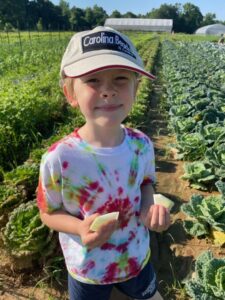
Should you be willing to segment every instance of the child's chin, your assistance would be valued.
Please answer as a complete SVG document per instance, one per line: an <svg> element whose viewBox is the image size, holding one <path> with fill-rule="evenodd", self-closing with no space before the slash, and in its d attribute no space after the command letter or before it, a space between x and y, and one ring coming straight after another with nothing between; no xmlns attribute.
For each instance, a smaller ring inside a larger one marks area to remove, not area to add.
<svg viewBox="0 0 225 300"><path fill-rule="evenodd" d="M123 121L125 119L123 118L108 118L100 117L102 118L97 118L99 119L95 122L100 126L105 127L114 127L118 126L119 127Z"/></svg>

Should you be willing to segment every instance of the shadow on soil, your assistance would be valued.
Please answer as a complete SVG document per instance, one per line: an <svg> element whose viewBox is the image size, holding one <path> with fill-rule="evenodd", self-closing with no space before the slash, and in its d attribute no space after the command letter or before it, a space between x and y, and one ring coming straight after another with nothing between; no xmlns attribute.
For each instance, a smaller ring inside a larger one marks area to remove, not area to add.
<svg viewBox="0 0 225 300"><path fill-rule="evenodd" d="M168 161L158 161L160 160L156 161L156 171L161 172L174 173L176 170L176 164Z"/></svg>

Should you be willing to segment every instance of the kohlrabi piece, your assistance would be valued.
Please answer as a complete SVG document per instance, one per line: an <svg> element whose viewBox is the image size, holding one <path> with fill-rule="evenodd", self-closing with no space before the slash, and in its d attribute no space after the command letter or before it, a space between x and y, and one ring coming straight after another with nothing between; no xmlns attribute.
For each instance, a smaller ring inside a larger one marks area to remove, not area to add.
<svg viewBox="0 0 225 300"><path fill-rule="evenodd" d="M103 225L112 220L117 220L119 216L119 212L110 212L112 213L108 213L97 217L93 222L90 227L91 230L94 231L98 231L102 225Z"/></svg>
<svg viewBox="0 0 225 300"><path fill-rule="evenodd" d="M170 211L174 205L174 202L169 199L161 194L155 194L153 195L154 197L154 203L157 204L161 205L169 209Z"/></svg>

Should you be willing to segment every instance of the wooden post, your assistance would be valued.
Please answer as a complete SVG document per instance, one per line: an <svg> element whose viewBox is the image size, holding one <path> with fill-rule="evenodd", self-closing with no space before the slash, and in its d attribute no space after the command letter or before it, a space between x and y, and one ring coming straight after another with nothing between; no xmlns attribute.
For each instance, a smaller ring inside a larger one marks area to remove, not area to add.
<svg viewBox="0 0 225 300"><path fill-rule="evenodd" d="M23 54L22 42L20 32L18 29L19 44L20 43L21 54Z"/></svg>

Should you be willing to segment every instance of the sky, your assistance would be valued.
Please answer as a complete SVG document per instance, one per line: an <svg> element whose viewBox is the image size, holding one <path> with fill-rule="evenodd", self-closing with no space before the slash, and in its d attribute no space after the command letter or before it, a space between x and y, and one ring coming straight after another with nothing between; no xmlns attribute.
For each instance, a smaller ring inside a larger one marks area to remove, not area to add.
<svg viewBox="0 0 225 300"><path fill-rule="evenodd" d="M198 6L203 16L207 13L215 13L218 20L225 21L225 0L177 0L173 1L149 0L108 0L102 1L104 0L89 0L85 1L81 0L65 0L70 4L70 8L73 6L78 7L84 9L87 7L92 7L95 5L102 7L107 13L109 16L115 9L123 14L129 11L135 14L145 14L150 11L154 8L159 8L161 4L171 4L173 5L177 3L184 4L188 2ZM55 4L59 4L59 0L50 0Z"/></svg>

